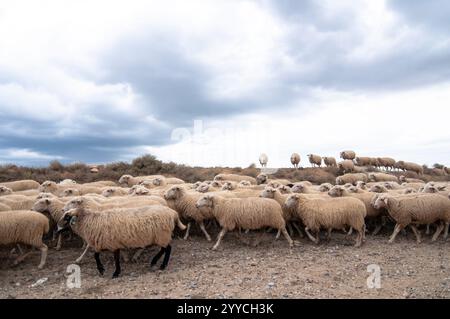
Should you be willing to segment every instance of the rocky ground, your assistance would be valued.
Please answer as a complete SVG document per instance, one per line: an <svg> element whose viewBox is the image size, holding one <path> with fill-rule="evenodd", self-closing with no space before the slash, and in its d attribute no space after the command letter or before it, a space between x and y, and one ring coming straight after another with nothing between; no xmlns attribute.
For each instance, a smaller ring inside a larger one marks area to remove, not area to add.
<svg viewBox="0 0 450 319"><path fill-rule="evenodd" d="M0 298L450 298L450 242L444 242L442 238L437 243L431 243L429 238L417 245L411 233L399 235L395 244L387 244L388 232L374 237L368 235L365 244L360 248L352 247L353 242L346 239L343 234L335 231L330 242L323 242L318 246L299 238L299 245L290 250L284 240L273 241L274 234L249 233L240 237L236 234L227 234L218 252L210 250L212 244L197 235L186 241L177 238L173 242L172 258L167 271L149 270L149 259L157 252L157 248L146 249L137 263L122 263L122 276L117 279L111 279L114 266L111 253L103 253L102 257L106 270L105 277L98 276L92 252L87 254L81 265L81 288L67 288L66 283L66 268L80 255L79 243L75 242L61 251L50 250L45 270L37 270L39 252L35 253L18 266L12 267L12 256L8 257L10 249L0 250ZM372 264L379 265L381 272L381 289L368 289L367 279L370 275L366 268Z"/></svg>

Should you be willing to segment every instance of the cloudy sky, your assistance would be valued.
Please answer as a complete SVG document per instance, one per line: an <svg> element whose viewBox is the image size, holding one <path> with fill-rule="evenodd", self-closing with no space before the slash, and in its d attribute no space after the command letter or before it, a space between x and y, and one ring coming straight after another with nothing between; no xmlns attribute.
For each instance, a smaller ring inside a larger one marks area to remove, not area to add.
<svg viewBox="0 0 450 319"><path fill-rule="evenodd" d="M310 1L306 0L122 1L35 1L0 0L0 163L16 163L24 165L45 165L52 159L68 162L100 163L130 159L145 153L151 153L164 160L203 166L216 165L245 166L257 161L260 152L269 155L269 166L289 166L290 153L301 153L303 166L308 153L337 156L341 149L354 149L361 155L387 156L429 164L437 162L450 165L450 5L446 0L427 1L415 0Z"/></svg>

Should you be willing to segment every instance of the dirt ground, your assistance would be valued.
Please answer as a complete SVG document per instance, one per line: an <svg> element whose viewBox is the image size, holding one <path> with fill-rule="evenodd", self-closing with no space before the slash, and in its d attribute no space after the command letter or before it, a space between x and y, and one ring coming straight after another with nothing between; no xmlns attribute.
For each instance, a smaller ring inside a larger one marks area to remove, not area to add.
<svg viewBox="0 0 450 319"><path fill-rule="evenodd" d="M237 233L227 233L218 251L211 251L212 244L199 236L193 236L187 241L176 238L173 242L172 258L167 271L150 270L149 260L157 251L157 247L148 249L143 253L137 263L122 262L122 275L117 279L110 279L114 269L112 253L105 252L101 257L106 269L104 277L98 276L92 251L86 255L81 264L81 288L66 288L66 267L80 255L81 248L78 242L70 243L70 247L58 252L50 248L46 268L38 271L39 253L35 253L15 268L11 265L14 256L8 258L9 250L0 249L0 298L450 298L450 241L444 242L442 238L437 243L431 243L429 237L417 245L412 234L400 234L394 244L387 244L389 229L385 233L375 236L367 235L365 244L360 248L352 247L353 242L338 232L333 233L331 241L315 245L305 239L298 239L298 246L290 250L285 240L273 241L274 234L252 232L238 237ZM381 288L368 289L367 279L372 274L366 270L370 264L379 265L381 272ZM43 277L48 279L41 284L34 284Z"/></svg>

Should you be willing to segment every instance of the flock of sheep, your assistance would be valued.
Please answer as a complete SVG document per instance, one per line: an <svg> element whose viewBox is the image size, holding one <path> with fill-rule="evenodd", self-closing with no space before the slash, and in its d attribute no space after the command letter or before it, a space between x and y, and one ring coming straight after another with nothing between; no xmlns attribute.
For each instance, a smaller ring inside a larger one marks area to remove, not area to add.
<svg viewBox="0 0 450 319"><path fill-rule="evenodd" d="M115 267L113 278L119 276L121 269L121 250L134 250L133 255L123 254L125 261L131 257L135 261L146 247L156 245L161 248L151 261L152 267L163 257L160 269L166 269L171 253L171 240L176 226L184 232L184 239L188 238L192 225L198 225L207 241L211 241L211 232L219 228L217 239L212 249L216 250L227 232L237 231L246 233L251 230L276 231L275 240L283 235L290 248L294 246L293 237L306 237L319 244L320 231L325 231L328 240L334 230L348 234L356 233L355 247L362 245L369 230L375 235L390 222L396 225L389 241L393 242L398 233L409 226L420 243L422 235L420 227L424 227L426 236L435 227L432 241L437 240L441 233L447 239L450 220L450 205L449 182L425 182L420 179L400 178L386 172L394 169L411 170L421 174L413 163L400 162L387 158L376 158L356 157L354 152L341 152L344 161L338 164L334 158L322 158L327 166L339 166L344 174L337 177L335 185L328 183L314 185L308 181L293 182L285 179L273 179L263 172L256 177L225 173L216 175L213 180L193 183L186 183L181 179L159 175L139 176L123 175L118 182L104 181L82 184L69 180L59 182L47 181L41 184L31 180L0 183L0 245L10 245L19 255L13 263L22 262L33 250L23 251L23 245L35 247L41 251L40 269L45 266L48 248L47 244L56 240L55 251L62 249L64 238L78 236L85 242L81 255L75 262L80 262L89 249L93 250L98 271L101 275L105 271L100 258L100 251L110 251L114 253ZM367 165L385 167L386 171L369 173L362 168ZM309 159L312 164L320 166L322 161L320 156L309 154ZM301 160L298 153L291 156L292 163L296 168Z"/></svg>

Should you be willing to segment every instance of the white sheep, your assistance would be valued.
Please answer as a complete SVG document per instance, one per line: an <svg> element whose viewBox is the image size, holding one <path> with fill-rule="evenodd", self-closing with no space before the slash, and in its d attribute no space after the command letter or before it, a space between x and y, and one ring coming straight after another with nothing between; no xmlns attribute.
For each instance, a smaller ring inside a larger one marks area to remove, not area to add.
<svg viewBox="0 0 450 319"><path fill-rule="evenodd" d="M278 230L284 235L288 242L290 247L293 247L293 242L286 230L286 225L281 207L277 202L271 199L263 198L226 198L216 195L204 195L196 202L196 207L207 214L212 214L221 226L221 230L216 243L212 249L216 250L227 231L232 231L237 228L248 229L260 229L264 227L271 227Z"/></svg>
<svg viewBox="0 0 450 319"><path fill-rule="evenodd" d="M319 232L322 228L328 230L328 235L334 229L342 229L349 226L358 232L355 246L360 246L364 238L366 209L364 204L358 199L349 197L343 198L310 198L306 195L298 194L294 194L289 196L285 203L287 207L294 210L305 226L305 231L309 239L315 243L319 243ZM316 238L311 235L310 230L316 233Z"/></svg>
<svg viewBox="0 0 450 319"><path fill-rule="evenodd" d="M293 153L290 158L291 164L295 167L293 168L298 168L299 166L299 162L300 164L301 159L300 155L297 153Z"/></svg>
<svg viewBox="0 0 450 319"><path fill-rule="evenodd" d="M170 259L172 234L176 225L182 230L186 228L181 222L177 213L168 207L157 205L138 208L120 209L112 209L106 212L98 213L79 208L68 211L58 225L59 231L69 226L87 242L89 246L94 248L95 252L94 256L99 273L103 276L104 268L100 260L100 252L104 250L110 251L114 253L115 264L116 268L112 278L118 277L121 271L120 262L120 249L143 248L155 244L162 248L150 262L153 267L164 253L164 259L160 269L165 269Z"/></svg>
<svg viewBox="0 0 450 319"><path fill-rule="evenodd" d="M11 189L13 192L20 191L34 189L38 189L39 187L39 183L33 180L21 180L17 181L9 182L4 182L0 183L0 186L4 186Z"/></svg>
<svg viewBox="0 0 450 319"><path fill-rule="evenodd" d="M21 210L17 211L6 211L0 212L0 245L19 244L23 244L38 248L41 252L41 259L38 268L41 269L45 266L48 248L42 241L43 236L49 231L49 222L46 216L39 213L27 210ZM19 257L15 262L16 265L32 252L31 251Z"/></svg>
<svg viewBox="0 0 450 319"><path fill-rule="evenodd" d="M319 166L317 167L321 167L322 159L322 157L318 155L312 154L308 154L307 156L309 160L310 164L311 162L312 167Z"/></svg>
<svg viewBox="0 0 450 319"><path fill-rule="evenodd" d="M259 157L259 161L262 167L266 167L268 162L268 156L264 153L262 153Z"/></svg>

